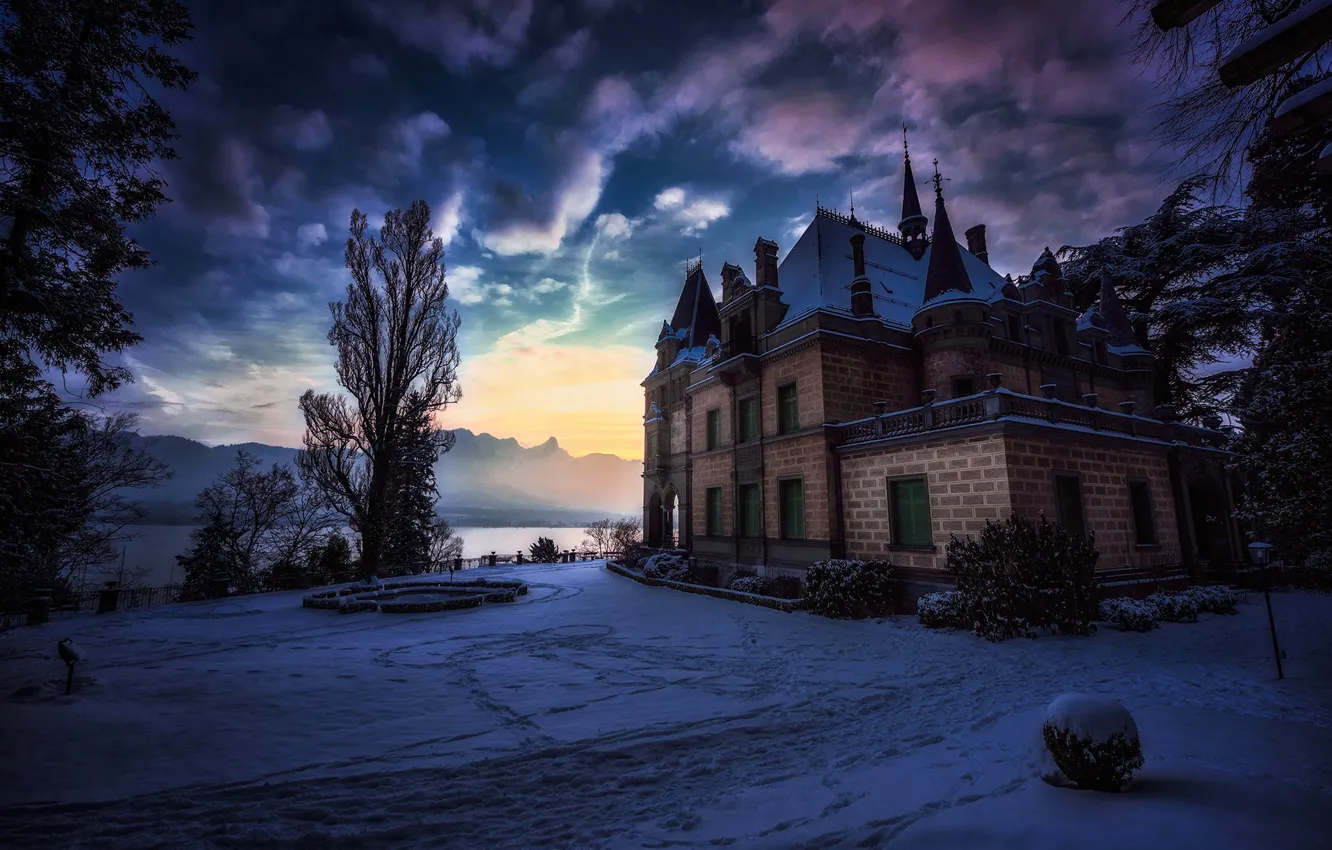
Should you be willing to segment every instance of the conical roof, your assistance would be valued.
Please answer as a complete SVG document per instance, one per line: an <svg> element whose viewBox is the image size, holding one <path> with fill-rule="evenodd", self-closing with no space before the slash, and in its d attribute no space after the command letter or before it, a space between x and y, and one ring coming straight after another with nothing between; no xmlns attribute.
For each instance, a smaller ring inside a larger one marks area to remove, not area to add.
<svg viewBox="0 0 1332 850"><path fill-rule="evenodd" d="M942 191L941 182L936 175L936 199L935 224L923 298L923 306L948 292L970 294L974 291L948 217Z"/></svg>
<svg viewBox="0 0 1332 850"><path fill-rule="evenodd" d="M674 330L689 329L683 339L686 348L705 345L709 335L720 335L721 325L717 307L709 284L702 269L702 263L692 266L687 276L670 324Z"/></svg>

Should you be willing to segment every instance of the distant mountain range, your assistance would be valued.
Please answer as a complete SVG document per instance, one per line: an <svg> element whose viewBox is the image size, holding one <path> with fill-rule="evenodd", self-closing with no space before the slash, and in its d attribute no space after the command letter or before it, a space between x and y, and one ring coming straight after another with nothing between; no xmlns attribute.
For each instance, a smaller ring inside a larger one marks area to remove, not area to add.
<svg viewBox="0 0 1332 850"><path fill-rule="evenodd" d="M486 433L476 434L466 429L455 429L456 445L435 464L440 496L438 511L457 526L546 526L581 525L598 517L640 514L642 496L641 463L599 453L573 458L553 437L539 446L525 448L512 438L500 439ZM180 436L134 436L135 444L171 468L174 476L161 487L132 494L149 509L149 522L160 524L193 524L195 515L193 503L199 492L234 465L235 454L242 449L256 456L266 466L273 463L294 465L297 449L253 443L212 447Z"/></svg>

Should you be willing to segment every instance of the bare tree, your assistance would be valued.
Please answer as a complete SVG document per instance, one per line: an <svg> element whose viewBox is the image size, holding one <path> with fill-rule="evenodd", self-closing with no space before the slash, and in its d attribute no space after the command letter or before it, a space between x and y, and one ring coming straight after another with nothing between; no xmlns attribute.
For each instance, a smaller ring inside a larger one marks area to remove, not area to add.
<svg viewBox="0 0 1332 850"><path fill-rule="evenodd" d="M611 551L616 552L626 557L642 543L642 527L640 519L634 518L625 518L614 522L611 530L610 539Z"/></svg>
<svg viewBox="0 0 1332 850"><path fill-rule="evenodd" d="M602 557L609 549L614 528L614 521L608 518L592 522L584 530L586 535L582 545Z"/></svg>
<svg viewBox="0 0 1332 850"><path fill-rule="evenodd" d="M436 572L442 572L447 568L451 581L456 559L462 556L464 539L456 534L447 519L438 516L430 528L429 558L432 570Z"/></svg>
<svg viewBox="0 0 1332 850"><path fill-rule="evenodd" d="M207 581L219 574L227 576L241 593L255 592L261 589L278 553L278 530L287 522L297 502L300 487L289 467L275 464L267 472L259 470L259 459L243 450L237 452L236 463L232 469L199 494L196 502L203 525L190 534L194 544L191 550L176 559L184 569L187 594L196 595Z"/></svg>
<svg viewBox="0 0 1332 850"><path fill-rule="evenodd" d="M1270 25L1288 17L1314 0L1225 0L1184 27L1162 32L1148 15L1157 0L1128 0L1131 8L1125 20L1137 22L1133 59L1156 76L1163 98L1156 130L1159 141L1178 152L1173 166L1188 173L1205 173L1219 192L1227 191L1239 181L1244 152L1263 130L1296 77L1325 74L1332 63L1332 42L1315 48L1251 85L1231 88L1222 83L1218 73L1227 55L1245 40Z"/></svg>
<svg viewBox="0 0 1332 850"><path fill-rule="evenodd" d="M378 240L366 234L367 218L358 210L352 212L345 261L352 278L344 301L330 304L333 320L328 340L337 349L337 380L350 396L305 392L300 401L307 428L298 462L303 475L315 481L360 539L362 575L378 573L389 527L396 464L409 439L412 425L461 399L456 373L459 357L456 340L459 323L457 313L446 308L448 292L443 265L444 243L430 232L430 207L418 200L409 210L388 212ZM452 440L444 438L444 451Z"/></svg>
<svg viewBox="0 0 1332 850"><path fill-rule="evenodd" d="M336 529L340 518L332 509L322 491L309 479L302 477L297 480L296 491L287 511L273 529L272 552L273 570L282 567L298 573L314 549L323 543L329 532Z"/></svg>
<svg viewBox="0 0 1332 850"><path fill-rule="evenodd" d="M116 563L118 549L135 536L131 528L143 522L145 512L142 506L130 498L126 491L159 486L171 477L171 470L167 466L132 444L131 437L138 418L129 412L100 417L82 415L85 426L78 439L78 451L83 472L81 485L87 499L88 515L83 525L65 539L60 549L60 565L81 589L86 585L90 569L97 578L105 578L109 570L124 585L132 576Z"/></svg>

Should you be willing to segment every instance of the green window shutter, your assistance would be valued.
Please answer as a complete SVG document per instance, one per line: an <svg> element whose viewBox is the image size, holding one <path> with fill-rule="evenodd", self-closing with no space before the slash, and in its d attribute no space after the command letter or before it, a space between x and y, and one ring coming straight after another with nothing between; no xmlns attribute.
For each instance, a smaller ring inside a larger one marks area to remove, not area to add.
<svg viewBox="0 0 1332 850"><path fill-rule="evenodd" d="M931 546L932 539L928 508L928 491L924 478L891 482L891 492L896 533L895 542L901 545L914 546Z"/></svg>
<svg viewBox="0 0 1332 850"><path fill-rule="evenodd" d="M722 490L718 488L708 488L707 493L707 533L711 536L716 536L722 534L723 518L723 507Z"/></svg>
<svg viewBox="0 0 1332 850"><path fill-rule="evenodd" d="M742 536L749 537L757 537L761 535L762 521L762 507L759 488L756 484L742 485L740 490L742 498Z"/></svg>
<svg viewBox="0 0 1332 850"><path fill-rule="evenodd" d="M706 445L708 450L716 449L720 443L720 410L715 408L707 411L706 427L707 425Z"/></svg>
<svg viewBox="0 0 1332 850"><path fill-rule="evenodd" d="M805 538L804 518L803 480L781 480L780 485L781 511L781 533L783 538L798 540Z"/></svg>
<svg viewBox="0 0 1332 850"><path fill-rule="evenodd" d="M747 442L757 438L757 410L756 401L752 398L740 400L739 409L739 418L740 442Z"/></svg>
<svg viewBox="0 0 1332 850"><path fill-rule="evenodd" d="M793 383L778 387L778 403L779 431L784 434L799 429L798 400L797 385Z"/></svg>

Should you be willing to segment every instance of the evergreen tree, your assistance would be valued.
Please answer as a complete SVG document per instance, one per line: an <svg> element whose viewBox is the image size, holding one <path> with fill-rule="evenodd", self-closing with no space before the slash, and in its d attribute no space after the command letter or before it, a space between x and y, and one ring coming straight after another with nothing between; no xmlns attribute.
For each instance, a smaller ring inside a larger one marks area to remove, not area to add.
<svg viewBox="0 0 1332 850"><path fill-rule="evenodd" d="M529 549L531 560L535 563L553 563L558 560L560 552L552 538L539 536L537 542L530 545Z"/></svg>
<svg viewBox="0 0 1332 850"><path fill-rule="evenodd" d="M411 393L405 403L406 413L400 424L403 431L400 451L395 458L390 495L392 507L381 575L417 574L430 569L432 529L436 521L435 506L438 499L434 467L440 453L452 446L452 434L435 428L429 417L428 407L417 393Z"/></svg>
<svg viewBox="0 0 1332 850"><path fill-rule="evenodd" d="M149 265L148 254L125 234L125 224L146 219L165 199L164 182L150 170L153 162L173 158L174 125L151 91L186 88L196 76L161 49L190 39L191 25L185 8L174 0L0 0L0 159L4 164L0 193L0 335L17 341L51 366L83 372L93 396L131 379L125 367L103 362L102 352L123 350L140 339L131 329L131 318L115 296L115 278L124 271Z"/></svg>

